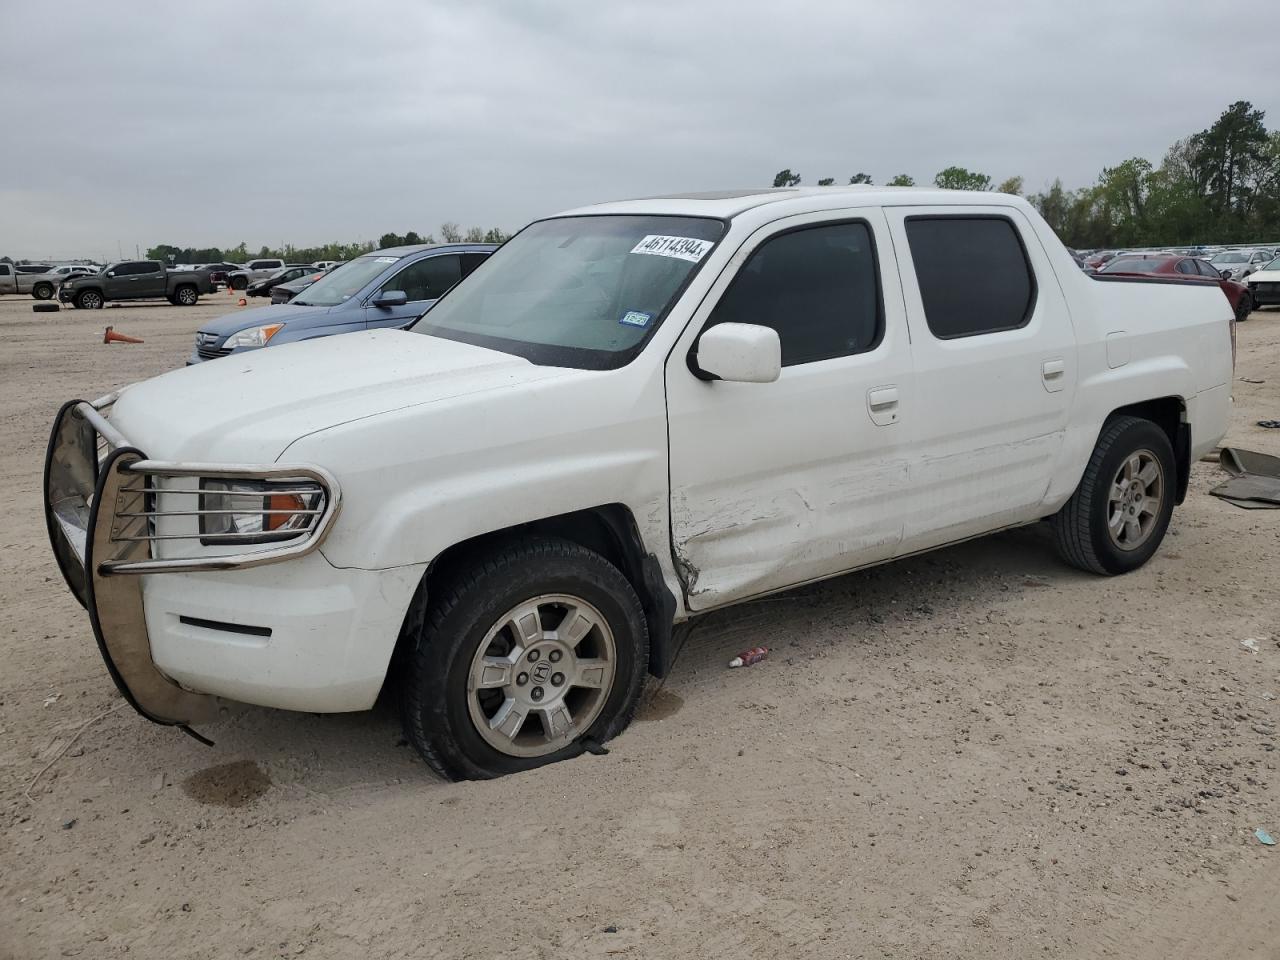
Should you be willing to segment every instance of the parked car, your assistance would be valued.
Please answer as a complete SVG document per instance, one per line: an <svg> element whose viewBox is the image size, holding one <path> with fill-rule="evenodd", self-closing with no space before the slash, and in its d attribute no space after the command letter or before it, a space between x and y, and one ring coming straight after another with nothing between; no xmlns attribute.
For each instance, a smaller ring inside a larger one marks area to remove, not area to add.
<svg viewBox="0 0 1280 960"><path fill-rule="evenodd" d="M59 265L37 273L9 271L7 264L0 264L0 293L28 293L36 300L47 300L53 297L61 283L67 278L95 273L99 268L77 264Z"/></svg>
<svg viewBox="0 0 1280 960"><path fill-rule="evenodd" d="M1086 264L1096 270L1099 270L1118 254L1114 252L1108 251L1100 251L1093 254L1085 259Z"/></svg>
<svg viewBox="0 0 1280 960"><path fill-rule="evenodd" d="M215 284L227 282L227 278L230 273L243 270L245 266L226 262L219 262L201 265L200 269L208 273L211 283Z"/></svg>
<svg viewBox="0 0 1280 960"><path fill-rule="evenodd" d="M653 198L579 209L527 226L408 330L381 329L241 357L232 376L219 364L198 365L131 386L94 404L72 400L56 415L43 494L53 550L123 694L148 719L189 728L218 716L224 699L313 712L367 710L394 673L407 738L434 769L451 778L490 778L576 755L622 732L635 711L645 674L666 675L676 650L672 626L707 611L1006 528L1047 519L1064 560L1095 575L1139 569L1158 549L1194 464L1226 434L1231 402L1230 309L1211 286L1080 273L1051 229L1024 199L982 192L884 190L862 187ZM356 260L315 285L353 281L368 266Z"/></svg>
<svg viewBox="0 0 1280 960"><path fill-rule="evenodd" d="M122 261L108 264L97 274L69 278L62 283L57 292L60 301L82 309L96 309L111 301L164 298L176 305L189 306L197 304L200 294L213 292L207 273L196 271L168 271L160 261Z"/></svg>
<svg viewBox="0 0 1280 960"><path fill-rule="evenodd" d="M249 261L243 268L228 272L226 282L232 289L243 290L251 283L257 280L264 279L276 271L287 266L283 260L267 258Z"/></svg>
<svg viewBox="0 0 1280 960"><path fill-rule="evenodd" d="M276 304L287 303L312 284L324 276L334 268L330 268L330 271L315 271L303 275L294 280L276 285L271 291L271 303Z"/></svg>
<svg viewBox="0 0 1280 960"><path fill-rule="evenodd" d="M308 265L290 265L276 271L267 277L250 283L245 289L246 296L270 296L271 292L278 284L297 279L302 276L313 274L316 269Z"/></svg>
<svg viewBox="0 0 1280 960"><path fill-rule="evenodd" d="M29 294L39 300L46 300L52 297L58 286L66 276L90 272L92 268L77 265L45 266L33 271L25 265L15 265L7 263L0 263L0 294Z"/></svg>
<svg viewBox="0 0 1280 960"><path fill-rule="evenodd" d="M1246 284L1255 309L1260 309L1265 306L1280 304L1280 256L1270 262L1260 266L1248 277Z"/></svg>
<svg viewBox="0 0 1280 960"><path fill-rule="evenodd" d="M346 261L324 260L313 262L312 266L322 271L330 270Z"/></svg>
<svg viewBox="0 0 1280 960"><path fill-rule="evenodd" d="M304 295L287 304L241 311L212 320L199 329L188 365L262 347L377 328L406 326L428 309L443 292L476 268L496 247L491 244L455 244L434 246L419 245L384 249L348 262L309 287Z"/></svg>
<svg viewBox="0 0 1280 960"><path fill-rule="evenodd" d="M1194 257L1171 254L1118 255L1099 272L1105 275L1123 274L1132 275L1144 275L1193 283L1212 283L1222 290L1231 306L1235 319L1239 322L1246 320L1254 306L1248 288L1243 284L1227 279L1208 262Z"/></svg>
<svg viewBox="0 0 1280 960"><path fill-rule="evenodd" d="M1273 259L1275 255L1268 255L1268 251L1260 250L1237 250L1223 251L1213 256L1209 262L1226 278L1241 281L1261 266Z"/></svg>

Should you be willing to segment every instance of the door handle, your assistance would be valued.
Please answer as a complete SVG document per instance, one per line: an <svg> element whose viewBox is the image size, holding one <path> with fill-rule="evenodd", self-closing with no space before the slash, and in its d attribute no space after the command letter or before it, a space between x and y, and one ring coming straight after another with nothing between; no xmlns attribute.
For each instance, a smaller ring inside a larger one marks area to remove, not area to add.
<svg viewBox="0 0 1280 960"><path fill-rule="evenodd" d="M895 423L898 418L899 394L898 387L891 385L869 389L867 393L867 403L870 417L876 425L886 426Z"/></svg>
<svg viewBox="0 0 1280 960"><path fill-rule="evenodd" d="M870 390L868 394L868 402L871 410L882 410L894 407L898 404L898 391L896 387L885 387Z"/></svg>
<svg viewBox="0 0 1280 960"><path fill-rule="evenodd" d="M1066 367L1065 360L1061 358L1054 358L1042 362L1042 382L1048 392L1062 392L1065 382L1065 375Z"/></svg>

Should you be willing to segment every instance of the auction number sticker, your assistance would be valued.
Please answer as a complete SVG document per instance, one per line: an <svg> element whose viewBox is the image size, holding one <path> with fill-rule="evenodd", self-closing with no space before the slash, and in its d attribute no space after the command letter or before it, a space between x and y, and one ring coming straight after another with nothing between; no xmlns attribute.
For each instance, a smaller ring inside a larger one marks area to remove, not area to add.
<svg viewBox="0 0 1280 960"><path fill-rule="evenodd" d="M682 259L692 262L699 262L713 246L713 241L686 237L657 235L646 235L630 252L634 254L644 254L664 256Z"/></svg>
<svg viewBox="0 0 1280 960"><path fill-rule="evenodd" d="M642 328L646 327L652 318L652 314L638 311L628 311L619 319L619 323L625 325Z"/></svg>

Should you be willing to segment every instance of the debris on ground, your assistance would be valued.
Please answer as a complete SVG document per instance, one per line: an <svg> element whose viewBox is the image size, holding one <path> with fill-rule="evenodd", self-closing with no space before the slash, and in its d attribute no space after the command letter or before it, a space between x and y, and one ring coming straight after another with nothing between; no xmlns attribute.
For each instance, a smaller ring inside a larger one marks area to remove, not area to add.
<svg viewBox="0 0 1280 960"><path fill-rule="evenodd" d="M1225 499L1237 506L1252 509L1280 508L1280 457L1231 447L1223 447L1220 453L1220 464L1223 470L1232 475L1231 479L1209 490L1212 495Z"/></svg>
<svg viewBox="0 0 1280 960"><path fill-rule="evenodd" d="M1252 637L1245 638L1240 641L1241 646L1252 653L1257 654L1259 651L1259 641L1265 638Z"/></svg>
<svg viewBox="0 0 1280 960"><path fill-rule="evenodd" d="M1271 419L1273 420L1261 420L1257 421L1257 425L1268 429L1280 429L1280 420Z"/></svg>
<svg viewBox="0 0 1280 960"><path fill-rule="evenodd" d="M753 648L742 653L729 661L728 666L734 668L753 665L765 659L769 652L768 648L761 646Z"/></svg>
<svg viewBox="0 0 1280 960"><path fill-rule="evenodd" d="M1276 842L1268 832L1261 828L1255 830L1255 836L1263 845L1272 846L1276 844Z"/></svg>

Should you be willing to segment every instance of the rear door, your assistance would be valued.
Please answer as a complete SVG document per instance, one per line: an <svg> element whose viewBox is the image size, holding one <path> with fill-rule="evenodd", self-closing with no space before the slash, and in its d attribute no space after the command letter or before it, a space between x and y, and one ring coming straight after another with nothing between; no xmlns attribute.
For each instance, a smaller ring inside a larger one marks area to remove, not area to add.
<svg viewBox="0 0 1280 960"><path fill-rule="evenodd" d="M917 451L911 484L913 509L905 519L901 552L917 551L1038 517L1061 453L1077 377L1075 337L1066 303L1049 260L1029 221L1015 207L934 207L893 207L886 210L899 259L917 384L914 423Z"/></svg>
<svg viewBox="0 0 1280 960"><path fill-rule="evenodd" d="M911 355L892 243L880 208L869 208L837 221L832 212L789 218L759 229L740 249L695 314L688 332L666 363L673 547L690 609L703 610L892 557L901 538L907 493L909 443L913 410ZM689 369L695 334L719 322L758 324L778 331L784 369L774 383L736 383L702 380Z"/></svg>
<svg viewBox="0 0 1280 960"><path fill-rule="evenodd" d="M440 254L419 259L402 268L381 284L371 297L366 307L366 324L369 328L402 327L425 312L444 292L462 278L462 266L459 254ZM371 304L382 293L399 290L405 293L408 299L406 304L394 307L379 307Z"/></svg>
<svg viewBox="0 0 1280 960"><path fill-rule="evenodd" d="M168 294L167 283L167 271L162 263L155 261L139 261L134 265L138 271L133 285L135 289L133 295L140 297L163 297Z"/></svg>

